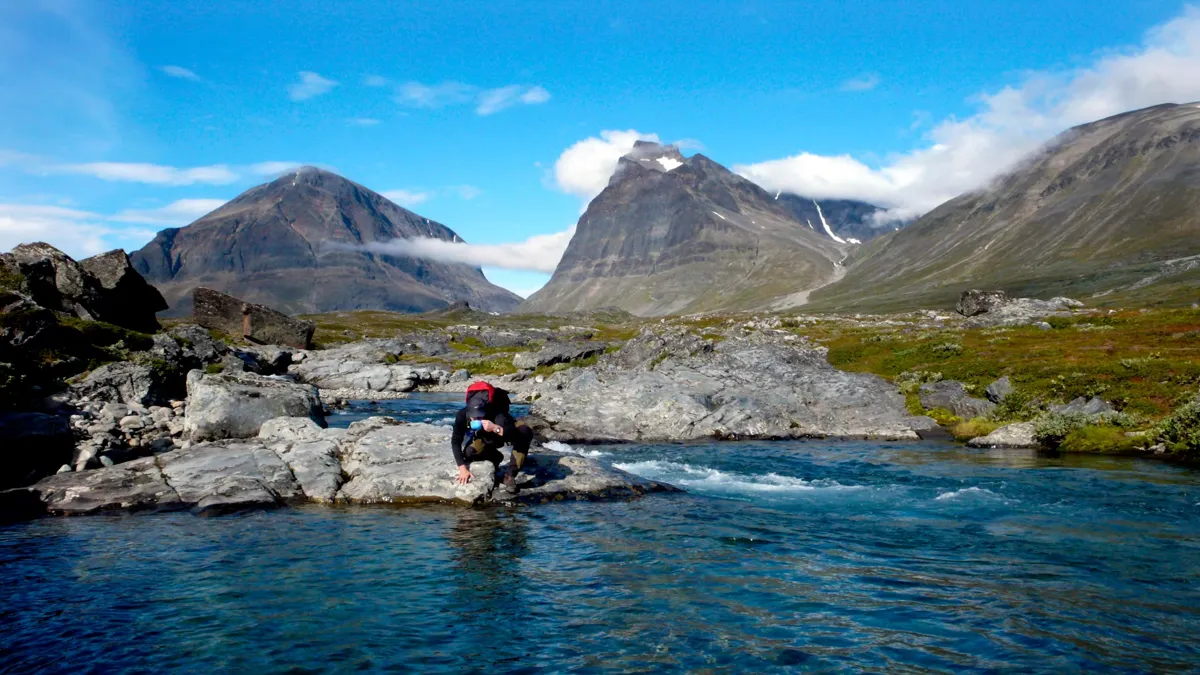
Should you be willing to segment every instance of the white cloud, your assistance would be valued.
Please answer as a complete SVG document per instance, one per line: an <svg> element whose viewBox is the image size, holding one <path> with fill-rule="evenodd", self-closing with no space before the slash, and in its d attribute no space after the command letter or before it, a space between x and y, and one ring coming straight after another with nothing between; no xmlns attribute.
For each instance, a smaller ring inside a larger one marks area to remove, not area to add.
<svg viewBox="0 0 1200 675"><path fill-rule="evenodd" d="M369 244L363 248L373 252L466 264L477 267L490 267L541 272L553 272L562 256L576 229L573 224L569 229L557 233L533 236L523 242L503 244L478 244L456 243L430 238L398 239L387 242Z"/></svg>
<svg viewBox="0 0 1200 675"><path fill-rule="evenodd" d="M238 180L238 175L226 165L216 165L188 168L178 168L169 166L145 163L94 162L90 163L52 165L40 169L47 173L87 175L104 180L118 182L136 182L171 186L190 185L199 183L210 184L228 184Z"/></svg>
<svg viewBox="0 0 1200 675"><path fill-rule="evenodd" d="M114 228L102 222L103 217L93 213L53 206L30 204L0 204L0 250L7 251L19 244L43 241L55 246L69 255L78 259L104 252L120 246L132 247L140 245L154 236L153 232L141 229Z"/></svg>
<svg viewBox="0 0 1200 675"><path fill-rule="evenodd" d="M394 101L406 106L433 109L470 103L474 103L477 115L487 116L517 105L535 105L547 102L551 97L548 91L541 86L511 85L489 89L482 89L476 86L454 81L448 81L433 85L412 81L397 86ZM385 78L370 79L374 86L382 86L388 82Z"/></svg>
<svg viewBox="0 0 1200 675"><path fill-rule="evenodd" d="M480 92L477 98L476 113L483 116L490 115L519 104L534 105L547 102L550 98L550 93L540 86L527 87L522 85L508 85L508 86L491 89Z"/></svg>
<svg viewBox="0 0 1200 675"><path fill-rule="evenodd" d="M250 165L247 169L254 175L272 177L279 176L305 165L299 162L281 161L266 161Z"/></svg>
<svg viewBox="0 0 1200 675"><path fill-rule="evenodd" d="M1090 65L1069 71L1031 74L1015 85L976 97L980 111L965 119L947 118L927 133L928 146L892 158L876 168L848 155L828 156L802 153L778 160L735 166L735 170L768 189L792 192L809 197L859 199L887 207L895 217L917 216L960 194L982 188L1056 134L1074 126L1120 113L1166 102L1185 103L1200 99L1200 9L1191 6L1175 19L1148 32L1140 46L1130 49L1112 50L1095 57Z"/></svg>
<svg viewBox="0 0 1200 675"><path fill-rule="evenodd" d="M841 86L841 91L854 92L868 91L875 88L880 84L881 80L880 75L873 73L867 73L858 77L847 80Z"/></svg>
<svg viewBox="0 0 1200 675"><path fill-rule="evenodd" d="M127 209L111 217L110 220L119 222L140 223L159 225L186 225L215 210L226 203L225 199L182 199L155 209Z"/></svg>
<svg viewBox="0 0 1200 675"><path fill-rule="evenodd" d="M607 186L620 158L632 150L635 142L641 140L660 142L657 134L648 134L632 130L606 130L600 132L600 137L590 137L574 144L563 152L555 163L554 178L558 188L565 192L576 195L588 202Z"/></svg>
<svg viewBox="0 0 1200 675"><path fill-rule="evenodd" d="M381 192L380 194L391 201L399 205L406 207L414 206L424 202L434 196L432 192L412 190L399 189Z"/></svg>
<svg viewBox="0 0 1200 675"><path fill-rule="evenodd" d="M193 71L189 69L175 65L164 65L159 68L162 72L170 77L195 81L200 81L201 78Z"/></svg>
<svg viewBox="0 0 1200 675"><path fill-rule="evenodd" d="M334 87L339 83L323 77L315 72L307 71L300 71L300 82L288 85L289 98L294 101L303 101L329 92Z"/></svg>
<svg viewBox="0 0 1200 675"><path fill-rule="evenodd" d="M402 206L411 207L440 196L451 196L466 200L471 200L482 194L482 190L470 185L456 185L435 190L417 189L399 189L380 192L381 195Z"/></svg>
<svg viewBox="0 0 1200 675"><path fill-rule="evenodd" d="M426 85L419 82L407 82L398 87L394 98L399 103L414 107L435 109L450 105L461 104L470 101L476 89L470 85L452 81L448 81L437 85Z"/></svg>
<svg viewBox="0 0 1200 675"><path fill-rule="evenodd" d="M376 75L370 75L364 78L364 84L369 87L385 87L389 85L390 81L384 77Z"/></svg>
<svg viewBox="0 0 1200 675"><path fill-rule="evenodd" d="M379 119L360 117L355 118L348 118L347 123L353 126L366 127L377 125L381 123Z"/></svg>
<svg viewBox="0 0 1200 675"><path fill-rule="evenodd" d="M449 191L458 197L465 200L470 200L475 198L482 194L482 190L476 187L469 185L458 185L447 189Z"/></svg>

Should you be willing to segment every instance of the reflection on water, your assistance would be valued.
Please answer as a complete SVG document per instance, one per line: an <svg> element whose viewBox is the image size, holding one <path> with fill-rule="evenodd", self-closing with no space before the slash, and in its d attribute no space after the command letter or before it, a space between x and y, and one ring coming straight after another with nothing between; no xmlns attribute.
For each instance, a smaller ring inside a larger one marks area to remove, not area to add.
<svg viewBox="0 0 1200 675"><path fill-rule="evenodd" d="M295 672L767 672L786 670L944 672L1195 671L1200 665L1196 636L1200 631L1200 475L1178 467L1121 458L1055 458L1010 451L972 451L950 444L815 442L588 447L579 450L598 460L686 487L690 493L614 503L562 503L533 508L471 510L443 507L296 509L204 519L183 514L43 520L0 529L0 671ZM452 412L455 401L417 402L425 415Z"/></svg>

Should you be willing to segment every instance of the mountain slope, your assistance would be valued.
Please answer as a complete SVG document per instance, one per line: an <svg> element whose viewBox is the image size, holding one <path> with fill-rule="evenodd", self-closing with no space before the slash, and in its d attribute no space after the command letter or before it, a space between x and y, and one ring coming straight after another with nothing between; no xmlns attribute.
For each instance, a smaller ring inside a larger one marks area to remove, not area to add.
<svg viewBox="0 0 1200 675"><path fill-rule="evenodd" d="M845 246L801 223L761 188L700 154L685 159L675 148L640 141L631 153L622 158L607 188L590 203L550 282L519 307L517 311L564 312L612 306L643 316L765 306L784 296L820 286L836 277L836 263L844 257Z"/></svg>
<svg viewBox="0 0 1200 675"><path fill-rule="evenodd" d="M252 188L223 206L186 227L163 230L147 246L129 256L136 269L160 290L172 307L166 314L176 316L190 312L191 288L205 286L293 314L365 309L417 312L440 308L462 299L485 311L509 311L521 301L518 296L489 283L479 269L464 265L367 252L361 246L401 238L428 237L450 241L460 240L451 229L401 208L375 192L329 172L307 166L267 184Z"/></svg>
<svg viewBox="0 0 1200 675"><path fill-rule="evenodd" d="M1115 293L1114 297L1155 299L1154 285L1184 276L1200 262L1200 224L1200 104L1166 104L1112 117L1066 131L1030 160L983 191L954 198L902 230L883 236L858 249L848 261L846 278L811 295L813 309L845 309L896 310L950 304L965 287L998 288L1022 295L1070 295L1083 299Z"/></svg>
<svg viewBox="0 0 1200 675"><path fill-rule="evenodd" d="M862 243L892 231L899 223L892 226L876 227L872 217L884 209L864 202L849 200L816 200L788 193L776 194L775 199L797 219L819 233L828 232L829 236L838 238L850 243Z"/></svg>

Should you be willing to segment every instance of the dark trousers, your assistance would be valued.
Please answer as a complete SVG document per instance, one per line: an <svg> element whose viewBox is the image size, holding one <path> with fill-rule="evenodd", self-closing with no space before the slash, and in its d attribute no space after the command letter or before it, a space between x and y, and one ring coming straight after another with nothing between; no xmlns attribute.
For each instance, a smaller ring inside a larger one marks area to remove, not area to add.
<svg viewBox="0 0 1200 675"><path fill-rule="evenodd" d="M488 461L493 463L495 469L498 469L503 460L503 455L500 449L504 445L494 445L487 443L482 439L476 438L464 448L464 458L468 466L472 463L478 461ZM511 443L513 456L508 471L514 477L520 470L526 457L533 438L533 431L522 422L518 422L516 426L517 436L512 439L505 439Z"/></svg>

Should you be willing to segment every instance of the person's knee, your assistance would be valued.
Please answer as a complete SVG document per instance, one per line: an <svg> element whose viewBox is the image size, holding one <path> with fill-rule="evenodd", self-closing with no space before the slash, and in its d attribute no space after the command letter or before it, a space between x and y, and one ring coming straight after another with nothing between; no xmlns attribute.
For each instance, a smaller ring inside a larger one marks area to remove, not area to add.
<svg viewBox="0 0 1200 675"><path fill-rule="evenodd" d="M513 446L514 451L523 452L527 452L532 442L534 434L533 430L522 423L518 423L516 427L518 437L514 439Z"/></svg>

